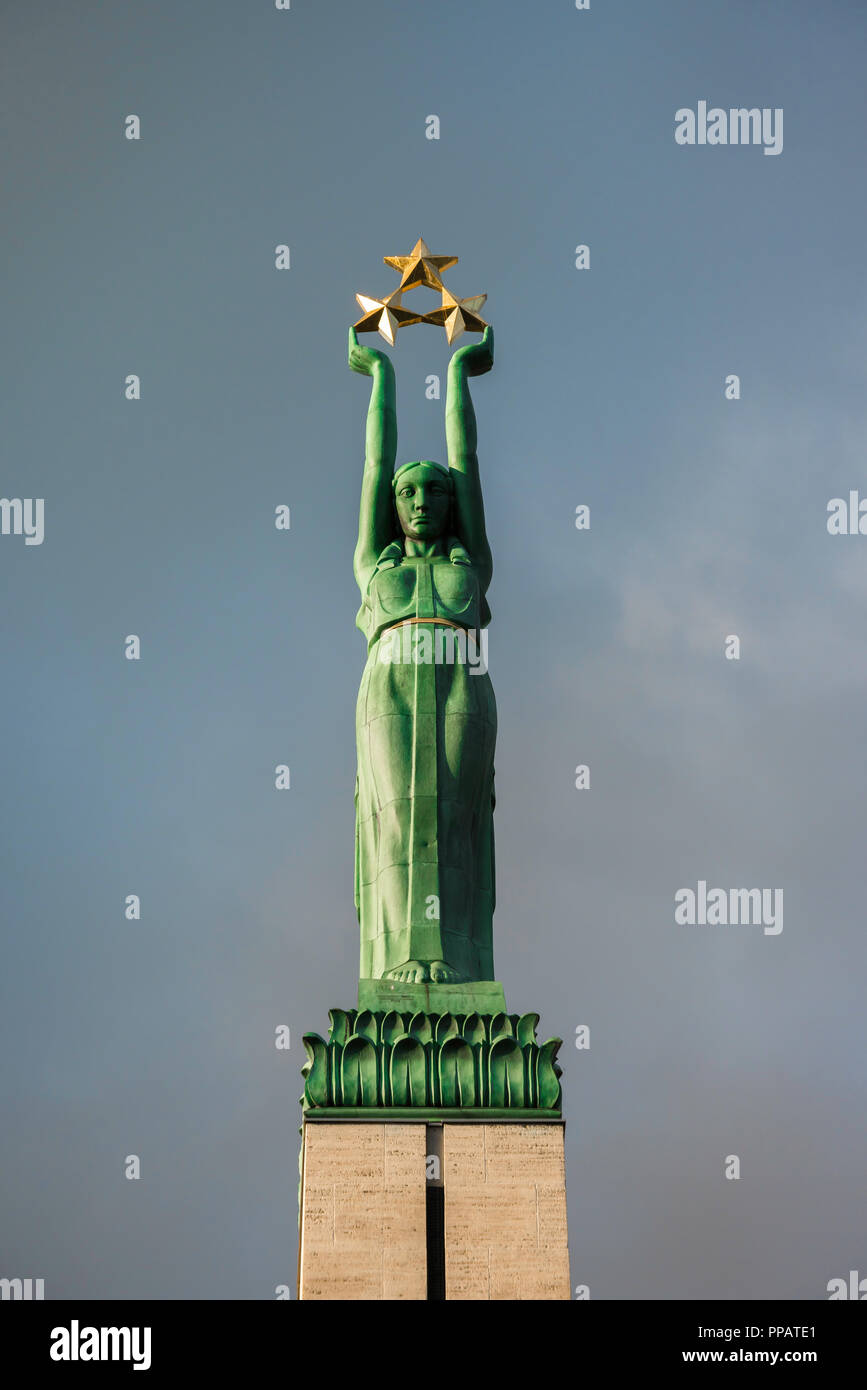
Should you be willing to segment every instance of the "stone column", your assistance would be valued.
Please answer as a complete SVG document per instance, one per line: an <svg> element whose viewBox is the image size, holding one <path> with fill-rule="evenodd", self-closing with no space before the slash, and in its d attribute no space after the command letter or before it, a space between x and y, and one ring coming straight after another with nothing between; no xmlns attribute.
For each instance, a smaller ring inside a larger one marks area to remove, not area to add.
<svg viewBox="0 0 867 1390"><path fill-rule="evenodd" d="M445 1269L445 1298L451 1300L562 1300L571 1298L567 1242L563 1123L556 1122L447 1122L434 1126L418 1122L316 1120L304 1124L301 1196L299 1295L301 1299L420 1300L443 1295L429 1292L428 1269ZM428 1207L435 1203L445 1219L428 1220ZM436 1250L427 1249L430 1241L443 1242Z"/></svg>

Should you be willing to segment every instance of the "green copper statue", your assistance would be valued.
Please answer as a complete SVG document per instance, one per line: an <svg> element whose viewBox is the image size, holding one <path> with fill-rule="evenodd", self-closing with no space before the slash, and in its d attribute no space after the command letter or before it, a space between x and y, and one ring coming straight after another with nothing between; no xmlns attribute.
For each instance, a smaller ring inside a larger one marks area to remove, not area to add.
<svg viewBox="0 0 867 1390"><path fill-rule="evenodd" d="M408 462L395 472L397 435L394 368L386 353L360 346L354 328L349 333L349 366L372 380L354 574L362 596L357 624L368 640L368 655L358 697L356 720L357 748L355 898L361 933L360 977L414 985L493 980L492 921L495 900L493 823L496 708L490 677L477 656L481 632L491 618L485 596L493 573L478 470L476 424L468 380L493 366L493 333L488 326L481 342L457 350L450 359L446 401L447 467L428 461Z"/></svg>
<svg viewBox="0 0 867 1390"><path fill-rule="evenodd" d="M495 892L493 815L496 706L485 658L492 563L485 526L469 380L493 366L493 331L478 315L485 295L459 299L444 288L440 272L457 262L456 256L434 256L420 239L409 255L384 258L402 276L399 289L381 298L357 294L364 315L349 332L349 366L372 380L354 572L362 598L356 622L369 643L356 712L357 757L355 855L355 898L361 938L358 1008L329 1010L328 1038L305 1032L304 1121L370 1119L430 1121L560 1119L559 1039L536 1042L537 1013L508 1011L503 985L494 979L492 933ZM481 342L454 351L449 364L446 400L447 466L427 460L407 462L395 471L397 437L394 369L386 353L359 346L357 333L377 331L392 346L397 329L412 322L443 326L450 346L463 331L484 332ZM442 305L428 314L415 314L402 304L402 293L423 286L441 291Z"/></svg>

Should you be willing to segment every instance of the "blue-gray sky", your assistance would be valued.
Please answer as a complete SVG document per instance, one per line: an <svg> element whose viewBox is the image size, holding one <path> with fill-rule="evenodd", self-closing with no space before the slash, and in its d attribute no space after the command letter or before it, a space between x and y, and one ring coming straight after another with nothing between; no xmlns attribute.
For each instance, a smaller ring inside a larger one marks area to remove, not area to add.
<svg viewBox="0 0 867 1390"><path fill-rule="evenodd" d="M368 385L345 365L356 290L377 294L397 284L381 261L416 242L461 258L446 280L462 296L485 291L498 342L495 372L474 384L494 579L489 659L499 710L495 957L511 1008L540 1012L542 1036L562 1035L572 1278L598 1298L824 1298L828 1279L867 1268L863 1195L867 1148L863 1016L867 962L863 915L867 537L827 535L828 498L865 493L865 10L859 3L609 3L348 3L77 4L2 5L2 496L45 498L44 544L0 536L4 652L0 890L4 926L0 1275L45 1278L47 1297L266 1298L294 1279L301 1033L325 1028L329 1006L352 1006L359 955L353 896L354 703L364 660L352 567ZM395 346L401 458L443 458L443 403L425 399L425 378L449 360L442 330L410 327ZM703 879L716 886L783 888L785 928L675 926L674 893ZM675 144L675 110L708 105L784 108L784 151ZM291 765L291 791L274 791L275 764ZM141 894L142 921L124 920L126 894ZM141 375L142 400L124 400L126 374ZM128 633L142 637L141 661L123 659ZM291 531L273 529L277 504L291 506ZM291 1051L273 1048L276 1025L290 1025ZM127 114L141 117L141 141L123 138ZM590 764L591 790L574 790L577 764ZM291 246L291 270L273 268L278 243ZM577 504L591 506L591 530L575 531ZM730 633L742 638L739 663L722 655ZM724 399L727 374L740 375L741 400ZM591 246L590 270L573 268L578 243ZM130 1153L141 1155L141 1181L123 1177ZM590 1051L573 1048L576 1026L590 1026ZM440 140L425 139L427 115L440 116Z"/></svg>

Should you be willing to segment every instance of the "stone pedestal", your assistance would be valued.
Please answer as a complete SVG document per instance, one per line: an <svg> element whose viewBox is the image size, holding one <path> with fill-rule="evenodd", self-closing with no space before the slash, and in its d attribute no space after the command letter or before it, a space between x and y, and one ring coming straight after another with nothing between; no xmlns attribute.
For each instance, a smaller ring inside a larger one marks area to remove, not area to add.
<svg viewBox="0 0 867 1390"><path fill-rule="evenodd" d="M457 1300L567 1300L571 1297L568 1252L563 1123L444 1124L443 1125L443 1158L446 1298Z"/></svg>
<svg viewBox="0 0 867 1390"><path fill-rule="evenodd" d="M439 1122L306 1119L303 1128L300 1224L299 1297L303 1299L447 1299L451 1300L570 1299L567 1239L563 1124L559 1121Z"/></svg>
<svg viewBox="0 0 867 1390"><path fill-rule="evenodd" d="M340 1122L314 1122L303 1126L299 1264L299 1299L369 1300L427 1299L425 1159L426 1125Z"/></svg>
<svg viewBox="0 0 867 1390"><path fill-rule="evenodd" d="M454 1016L478 1014L495 1016L506 1011L505 993L501 983L492 981L478 981L449 985L431 983L415 985L386 980L361 978L358 989L358 1011L409 1013L410 1017L423 1013L436 1018L448 1013Z"/></svg>

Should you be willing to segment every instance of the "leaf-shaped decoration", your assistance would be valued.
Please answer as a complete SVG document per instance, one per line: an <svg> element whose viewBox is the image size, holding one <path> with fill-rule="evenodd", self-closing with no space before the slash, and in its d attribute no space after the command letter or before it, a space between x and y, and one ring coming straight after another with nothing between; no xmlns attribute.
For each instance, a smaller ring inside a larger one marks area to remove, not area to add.
<svg viewBox="0 0 867 1390"><path fill-rule="evenodd" d="M464 1106L472 1106L476 1100L475 1074L474 1061L471 1049L464 1039L453 1035L445 1041L439 1055L438 1064L440 1087L440 1102L444 1108L458 1108Z"/></svg>
<svg viewBox="0 0 867 1390"><path fill-rule="evenodd" d="M557 1054L563 1042L550 1038L540 1047L535 1040L539 1014L457 1015L364 1010L360 1011L330 1010L331 1031L327 1043L315 1032L303 1036L306 1059L301 1069L304 1080L303 1106L309 1109L326 1106L359 1110L374 1107L463 1109L484 1108L559 1112L562 1094Z"/></svg>
<svg viewBox="0 0 867 1390"><path fill-rule="evenodd" d="M516 1018L516 1037L520 1044L534 1043L536 1039L536 1026L538 1025L540 1016L535 1013L528 1013Z"/></svg>
<svg viewBox="0 0 867 1390"><path fill-rule="evenodd" d="M354 1014L340 1009L331 1009L329 1013L329 1042L344 1045L352 1033L352 1022Z"/></svg>
<svg viewBox="0 0 867 1390"><path fill-rule="evenodd" d="M504 1013L498 1013L491 1018L490 1023L489 1039L492 1044L500 1039L514 1036L514 1028L510 1017Z"/></svg>
<svg viewBox="0 0 867 1390"><path fill-rule="evenodd" d="M391 1045L405 1034L405 1027L402 1015L396 1011L389 1011L383 1018L381 1026L381 1038L384 1043Z"/></svg>
<svg viewBox="0 0 867 1390"><path fill-rule="evenodd" d="M315 1034L304 1034L302 1040L307 1058L301 1070L305 1079L304 1096L307 1105L313 1107L328 1105L328 1048L323 1038Z"/></svg>
<svg viewBox="0 0 867 1390"><path fill-rule="evenodd" d="M521 1049L513 1038L501 1037L491 1046L488 1064L490 1106L496 1108L520 1107L524 1105L524 1060Z"/></svg>
<svg viewBox="0 0 867 1390"><path fill-rule="evenodd" d="M448 1011L435 1019L434 1040L437 1044L442 1044L449 1038L459 1036L459 1029L457 1021Z"/></svg>
<svg viewBox="0 0 867 1390"><path fill-rule="evenodd" d="M379 1041L379 1021L381 1017L367 1009L357 1015L354 1026L354 1033L358 1036L365 1037L375 1044Z"/></svg>
<svg viewBox="0 0 867 1390"><path fill-rule="evenodd" d="M433 1031L432 1027L431 1016L419 1011L412 1017L408 1030L409 1034L420 1042L425 1043L430 1042L433 1037Z"/></svg>
<svg viewBox="0 0 867 1390"><path fill-rule="evenodd" d="M486 1039L485 1023L478 1013L472 1013L462 1021L461 1034L470 1045L482 1044Z"/></svg>
<svg viewBox="0 0 867 1390"><path fill-rule="evenodd" d="M377 1105L377 1054L373 1043L367 1038L354 1034L348 1041L343 1049L340 1071L342 1105L357 1107Z"/></svg>
<svg viewBox="0 0 867 1390"><path fill-rule="evenodd" d="M424 1106L429 1103L426 1075L427 1070L424 1046L414 1037L404 1037L395 1043L389 1062L391 1098L391 1103L395 1106Z"/></svg>
<svg viewBox="0 0 867 1390"><path fill-rule="evenodd" d="M561 1089L558 1077L559 1068L556 1062L556 1056L562 1041L562 1039L548 1039L539 1049L537 1064L537 1083L538 1105L540 1109L560 1109Z"/></svg>

